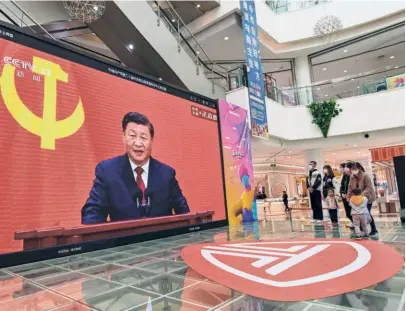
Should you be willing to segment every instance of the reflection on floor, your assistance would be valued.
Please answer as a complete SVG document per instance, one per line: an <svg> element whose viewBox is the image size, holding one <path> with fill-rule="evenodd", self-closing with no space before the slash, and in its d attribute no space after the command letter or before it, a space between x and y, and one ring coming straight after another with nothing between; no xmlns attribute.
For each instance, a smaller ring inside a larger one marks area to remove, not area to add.
<svg viewBox="0 0 406 311"><path fill-rule="evenodd" d="M271 220L245 226L230 228L226 227L119 247L100 251L8 268L0 270L0 311L36 310L71 311L99 310L108 311L184 310L188 311L209 310L286 311L365 310L378 311L382 310L391 311L404 310L404 300L405 280L404 269L394 277L367 289L319 300L293 303L286 303L274 301L265 301L244 295L207 279L187 267L180 257L180 249L189 244L215 241L287 238L346 238L351 234L345 224L333 229L327 222L320 224L312 224L307 220L296 220L291 223L284 220ZM376 218L381 241L395 248L404 256L405 240L405 230L395 217L382 219Z"/></svg>

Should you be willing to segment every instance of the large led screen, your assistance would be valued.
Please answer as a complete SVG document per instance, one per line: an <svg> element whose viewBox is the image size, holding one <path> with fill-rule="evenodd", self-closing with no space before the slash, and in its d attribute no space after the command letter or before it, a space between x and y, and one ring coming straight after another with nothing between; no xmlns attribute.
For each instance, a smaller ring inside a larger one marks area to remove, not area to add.
<svg viewBox="0 0 406 311"><path fill-rule="evenodd" d="M177 96L174 88L141 77L119 68L89 59L89 63L100 66L85 66L86 57L67 51L62 53L44 53L50 49L62 49L32 38L30 42L37 41L35 48L19 40L19 34L0 31L0 127L0 209L0 254L32 249L73 244L98 239L141 233L226 219L217 115L215 103L178 90L182 95ZM77 58L73 62L70 54Z"/></svg>

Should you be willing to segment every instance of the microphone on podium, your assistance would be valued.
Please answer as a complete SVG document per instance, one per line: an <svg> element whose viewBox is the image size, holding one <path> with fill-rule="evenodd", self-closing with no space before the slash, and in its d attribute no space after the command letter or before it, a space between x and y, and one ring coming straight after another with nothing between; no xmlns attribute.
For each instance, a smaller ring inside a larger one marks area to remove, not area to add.
<svg viewBox="0 0 406 311"><path fill-rule="evenodd" d="M146 215L144 216L148 217L151 211L151 199L152 201L153 192L151 188L146 188L144 192L145 206L146 211Z"/></svg>
<svg viewBox="0 0 406 311"><path fill-rule="evenodd" d="M141 208L140 207L142 204L143 194L141 190L139 189L135 189L134 194L134 198L136 202L137 206L137 208Z"/></svg>

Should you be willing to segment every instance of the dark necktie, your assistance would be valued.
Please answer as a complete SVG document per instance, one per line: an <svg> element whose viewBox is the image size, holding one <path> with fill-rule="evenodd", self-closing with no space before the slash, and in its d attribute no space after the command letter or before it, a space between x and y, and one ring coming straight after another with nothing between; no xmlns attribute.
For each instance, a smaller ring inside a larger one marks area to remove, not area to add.
<svg viewBox="0 0 406 311"><path fill-rule="evenodd" d="M138 187L142 192L144 196L144 193L144 192L146 188L144 182L142 178L142 174L144 171L141 167L137 167L135 170L135 171L137 175L136 182ZM145 204L145 199L143 195L142 204Z"/></svg>

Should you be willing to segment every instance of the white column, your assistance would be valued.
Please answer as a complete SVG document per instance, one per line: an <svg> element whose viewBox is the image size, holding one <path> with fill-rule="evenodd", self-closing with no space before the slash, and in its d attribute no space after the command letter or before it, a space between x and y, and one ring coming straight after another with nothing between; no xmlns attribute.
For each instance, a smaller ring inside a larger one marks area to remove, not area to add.
<svg viewBox="0 0 406 311"><path fill-rule="evenodd" d="M305 105L310 104L313 100L313 95L312 91L310 87L312 83L311 78L311 69L307 55L301 56L294 59L296 85L298 88L297 93L300 106L301 105Z"/></svg>
<svg viewBox="0 0 406 311"><path fill-rule="evenodd" d="M317 163L317 169L322 173L324 162L323 153L321 149L308 149L310 150L305 150L305 165L306 171L310 171L309 170L308 166L310 161L316 161Z"/></svg>

